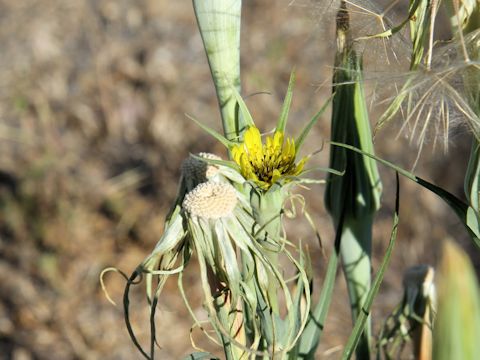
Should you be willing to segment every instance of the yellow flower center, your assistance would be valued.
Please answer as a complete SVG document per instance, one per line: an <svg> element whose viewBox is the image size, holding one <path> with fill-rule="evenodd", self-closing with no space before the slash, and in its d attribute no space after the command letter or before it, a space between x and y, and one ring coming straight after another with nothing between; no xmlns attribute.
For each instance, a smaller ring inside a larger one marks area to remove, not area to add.
<svg viewBox="0 0 480 360"><path fill-rule="evenodd" d="M276 131L273 136L266 136L266 144L262 144L261 134L257 128L253 126L248 128L245 133L243 143L236 145L232 148L232 155L234 160L240 167L242 175L248 180L252 180L263 189L267 190L276 182L283 177L288 176L296 176L301 172L307 159L303 158L298 165L295 164L296 152L294 140L289 137L284 144L284 135L281 131Z"/></svg>

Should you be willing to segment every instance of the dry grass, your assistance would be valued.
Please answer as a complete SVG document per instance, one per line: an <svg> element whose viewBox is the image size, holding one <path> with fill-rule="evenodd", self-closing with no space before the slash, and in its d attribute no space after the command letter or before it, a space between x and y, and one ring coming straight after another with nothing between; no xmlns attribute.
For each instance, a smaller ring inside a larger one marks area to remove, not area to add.
<svg viewBox="0 0 480 360"><path fill-rule="evenodd" d="M175 195L180 163L189 152L206 151L222 153L222 149L182 114L188 113L218 129L220 122L212 85L190 2L147 0L137 2L99 0L5 0L0 5L0 240L0 359L124 359L139 358L124 328L122 310L109 305L100 290L98 275L105 266L115 265L128 272L140 262L161 234L164 215ZM251 1L244 8L244 26L242 37L244 93L268 91L273 94L252 96L248 101L256 121L268 131L273 127L292 65L297 65L297 79L289 128L294 133L318 109L330 92L328 85L317 90L317 85L329 80L333 55L333 22L325 21L318 1L288 2ZM398 245L374 311L382 315L399 301L402 270L408 266L427 261L434 262L440 240L451 235L466 244L463 230L451 212L434 196L403 180L401 224ZM158 318L162 359L178 359L189 350L189 328L191 323L172 282L162 298ZM427 153L418 166L419 174L461 195L468 143L462 139L447 156ZM339 278L336 296L320 351L333 350L327 358L338 358L335 347L344 343L350 323L343 279ZM375 232L374 248L377 259L383 254L388 238L392 205L393 174L384 171L385 201ZM408 167L416 157L405 141L393 141L395 130L383 132L377 139L378 152L385 157ZM327 252L332 244L332 228L323 206L323 187L315 187L307 194ZM294 226L289 222L291 235L309 242L317 271L324 273L324 259L305 221ZM329 134L329 121L326 116L313 131L307 151L314 151ZM106 278L112 297L120 303L123 281L113 275ZM200 312L200 302L195 273L188 273L189 290ZM143 333L147 331L147 312L140 310L136 322ZM324 150L315 160L325 167L328 157Z"/></svg>

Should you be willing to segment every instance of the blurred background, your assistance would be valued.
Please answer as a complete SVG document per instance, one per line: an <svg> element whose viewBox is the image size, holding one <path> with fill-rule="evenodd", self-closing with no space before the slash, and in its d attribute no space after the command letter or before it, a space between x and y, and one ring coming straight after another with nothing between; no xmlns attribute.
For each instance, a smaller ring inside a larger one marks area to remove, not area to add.
<svg viewBox="0 0 480 360"><path fill-rule="evenodd" d="M191 152L210 151L226 157L223 148L186 118L185 112L220 131L220 118L209 70L190 1L142 0L0 0L0 359L140 359L125 329L122 307L109 304L100 288L99 275L104 267L115 266L129 274L145 258L162 233L164 217L176 195L180 163ZM294 1L246 0L243 8L242 49L243 93L256 121L266 132L275 125L292 66L296 66L297 80L289 124L290 134L295 135L328 98L335 46L334 25L335 2L310 0ZM376 328L401 299L403 270L419 263L435 264L439 246L446 237L455 238L467 250L473 249L455 215L432 194L403 179L399 236L392 260L373 310ZM371 98L373 124L386 105L380 101L388 97L393 77L408 68L408 44L400 39L390 42L374 41L360 50L365 51L366 85ZM469 133L454 127L448 153L426 146L415 173L463 197L463 179L469 151ZM193 350L189 339L191 322L173 281L167 283L157 314L159 359L179 359ZM335 296L318 356L323 359L336 359L350 331L351 321L343 276L339 273ZM401 122L382 130L375 139L377 154L410 169L418 152L404 136L397 137ZM377 218L374 236L375 270L385 250L391 230L395 183L393 172L381 167L384 186L383 207ZM317 277L314 297L318 296L327 260L306 221L300 218L286 223L292 241L302 240L310 249ZM323 250L328 257L333 241L333 229L323 204L323 185L301 190L322 237ZM142 340L148 339L148 312L140 289L133 294L135 328ZM304 154L318 150L329 137L329 112L313 129ZM197 313L201 314L201 293L194 265L186 273L187 290ZM357 8L355 31L365 34L380 30L380 20ZM118 274L108 274L105 281L111 297L120 305L125 280ZM328 165L328 149L322 150L311 165ZM200 347L214 349L197 330L192 334ZM374 11L377 7L366 0L365 9Z"/></svg>

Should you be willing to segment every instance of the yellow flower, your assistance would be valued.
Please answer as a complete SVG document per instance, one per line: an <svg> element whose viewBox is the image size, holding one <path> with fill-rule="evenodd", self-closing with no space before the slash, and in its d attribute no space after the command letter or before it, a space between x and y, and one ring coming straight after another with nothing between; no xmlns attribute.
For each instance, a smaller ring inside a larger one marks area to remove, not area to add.
<svg viewBox="0 0 480 360"><path fill-rule="evenodd" d="M248 180L252 180L262 189L267 190L276 182L283 177L294 176L300 174L307 159L303 158L297 165L295 164L296 152L294 140L288 137L284 144L284 133L276 130L273 136L267 136L265 145L262 142L261 135L258 129L254 126L250 126L245 133L243 143L233 146L232 151L232 156L234 160L240 167L242 175Z"/></svg>

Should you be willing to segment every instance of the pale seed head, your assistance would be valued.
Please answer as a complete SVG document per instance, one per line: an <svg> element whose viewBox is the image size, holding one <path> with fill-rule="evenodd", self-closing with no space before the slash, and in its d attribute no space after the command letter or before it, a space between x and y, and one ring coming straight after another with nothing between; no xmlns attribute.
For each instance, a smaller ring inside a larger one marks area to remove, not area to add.
<svg viewBox="0 0 480 360"><path fill-rule="evenodd" d="M230 185L226 183L216 183L209 181L198 185L186 195L182 205L184 209L193 216L211 219L216 219L230 215L234 209L237 203L237 196L234 188Z"/></svg>

